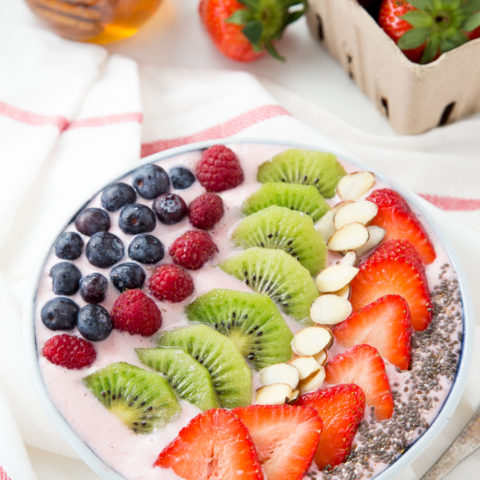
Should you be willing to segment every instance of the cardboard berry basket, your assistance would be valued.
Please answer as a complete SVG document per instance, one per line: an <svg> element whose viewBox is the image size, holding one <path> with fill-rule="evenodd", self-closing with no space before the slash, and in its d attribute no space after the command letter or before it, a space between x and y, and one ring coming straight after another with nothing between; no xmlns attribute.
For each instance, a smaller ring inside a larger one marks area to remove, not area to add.
<svg viewBox="0 0 480 480"><path fill-rule="evenodd" d="M333 57L339 60L345 70L377 107L389 120L394 130L400 134L417 134L459 119L480 110L480 39L469 42L441 56L435 61L425 65L421 65L411 62L375 21L380 1L372 5L370 13L355 0L308 0L307 22L313 36L324 42Z"/></svg>

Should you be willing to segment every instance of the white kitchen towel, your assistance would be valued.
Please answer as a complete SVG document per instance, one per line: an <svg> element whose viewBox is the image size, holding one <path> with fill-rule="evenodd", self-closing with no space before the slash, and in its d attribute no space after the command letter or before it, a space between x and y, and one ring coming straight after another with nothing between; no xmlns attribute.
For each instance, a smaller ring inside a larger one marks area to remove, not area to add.
<svg viewBox="0 0 480 480"><path fill-rule="evenodd" d="M34 283L43 255L63 224L90 194L111 179L112 174L135 165L142 156L193 141L217 138L264 138L295 141L357 154L366 162L444 208L445 212L430 208L450 237L464 263L472 290L480 284L480 259L477 252L480 241L480 196L478 192L480 115L417 137L378 137L366 135L288 92L241 72L185 70L172 67L140 65L120 56L110 56L100 47L71 43L37 28L5 25L0 32L0 63L8 67L0 70L0 285L3 313L0 323L0 383L23 441L27 444L39 479L98 478L95 474L83 469L75 454L55 430L36 399L27 364L22 329L30 328L31 319L24 315L31 301L29 286ZM460 407L448 427L425 455L397 478L417 478L448 443L480 402L479 385L472 374ZM34 479L28 468L10 473L5 470L7 463L0 463L11 480ZM28 465L28 459L12 445L10 453ZM472 470L480 460L477 454L467 461ZM5 402L0 402L1 414L9 415ZM478 342L474 366L480 367ZM463 478L458 472L453 472L451 480ZM480 306L475 298L477 314Z"/></svg>

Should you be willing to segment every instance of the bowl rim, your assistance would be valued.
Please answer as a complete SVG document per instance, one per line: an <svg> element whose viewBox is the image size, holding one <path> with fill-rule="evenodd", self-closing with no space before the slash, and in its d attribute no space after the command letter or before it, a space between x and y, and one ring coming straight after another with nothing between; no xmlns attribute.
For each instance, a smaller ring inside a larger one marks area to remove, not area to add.
<svg viewBox="0 0 480 480"><path fill-rule="evenodd" d="M275 138L223 138L191 143L162 151L148 156L135 163L130 170L118 169L118 175L112 175L111 183L145 164L162 161L183 154L205 149L216 144L230 145L235 144L267 145L291 148L299 148L330 152L361 169L373 172L378 179L396 190L420 213L443 247L457 275L463 310L462 320L463 326L462 348L459 356L457 373L445 401L427 429L391 464L374 476L371 480L389 480L419 457L444 428L455 412L466 385L468 371L472 360L475 322L472 298L465 273L451 244L432 215L415 194L382 173L370 167L356 156L339 149L323 148L321 142L317 144L274 139ZM24 319L27 360L33 383L42 407L48 414L53 424L79 456L95 473L105 480L127 480L101 459L90 446L83 441L50 399L39 365L35 323L35 307L37 290L45 262L49 255L53 244L53 239L45 257L39 262L29 290L28 304L24 310ZM61 232L70 222L61 221L56 231ZM105 187L108 183L90 194L88 202ZM85 206L85 200L76 212Z"/></svg>

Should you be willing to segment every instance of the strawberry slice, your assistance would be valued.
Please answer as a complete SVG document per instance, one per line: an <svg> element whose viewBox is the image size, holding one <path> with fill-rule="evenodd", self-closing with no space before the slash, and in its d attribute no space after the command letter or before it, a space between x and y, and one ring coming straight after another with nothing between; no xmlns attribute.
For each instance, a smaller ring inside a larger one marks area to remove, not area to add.
<svg viewBox="0 0 480 480"><path fill-rule="evenodd" d="M350 451L353 440L359 424L363 417L365 406L365 396L361 388L354 384L343 384L303 395L297 399L296 404L315 408L323 422L323 428L318 446L314 457L316 465L320 469L327 467L331 468L343 462Z"/></svg>
<svg viewBox="0 0 480 480"><path fill-rule="evenodd" d="M315 452L317 448L322 427L322 422L314 408L286 405L253 405L232 410L246 426L253 440L266 480L301 480L311 464Z"/></svg>
<svg viewBox="0 0 480 480"><path fill-rule="evenodd" d="M186 480L246 480L263 480L263 475L256 451L247 429L243 424L231 411L223 409L211 409L200 414L193 418L188 425L181 430L176 438L166 447L161 452L154 465L159 467L170 468L180 477ZM242 472L240 477L238 472Z"/></svg>
<svg viewBox="0 0 480 480"><path fill-rule="evenodd" d="M326 365L326 377L325 381L330 384L349 383L353 383L361 387L365 395L367 405L374 407L375 417L379 420L384 420L390 418L393 413L393 399L383 360L379 354L377 349L369 345L362 344L357 345L341 354L334 356Z"/></svg>
<svg viewBox="0 0 480 480"><path fill-rule="evenodd" d="M333 328L333 332L337 341L346 347L351 347L355 345L364 343L375 347L383 358L404 371L409 368L410 360L411 323L410 312L407 302L399 295L387 295L364 307Z"/></svg>
<svg viewBox="0 0 480 480"><path fill-rule="evenodd" d="M386 188L373 191L366 199L375 203L378 207L378 213L370 224L379 226L387 230L383 241L387 241L392 239L407 240L415 247L423 263L428 264L433 262L436 258L436 254L432 243L423 227L416 216L411 210L407 203L398 193L390 189Z"/></svg>
<svg viewBox="0 0 480 480"><path fill-rule="evenodd" d="M408 241L396 241L392 240L383 244L368 258L360 265L358 273L351 283L350 301L355 312L383 296L390 294L396 294L402 296L407 302L410 310L412 327L416 330L424 330L429 325L432 315L432 304L424 268L416 251Z"/></svg>

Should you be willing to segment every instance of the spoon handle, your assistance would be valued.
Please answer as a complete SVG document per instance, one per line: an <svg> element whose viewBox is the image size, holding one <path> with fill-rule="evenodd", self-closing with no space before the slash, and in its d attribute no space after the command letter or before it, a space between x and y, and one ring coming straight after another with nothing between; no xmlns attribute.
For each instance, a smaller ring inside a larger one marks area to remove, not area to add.
<svg viewBox="0 0 480 480"><path fill-rule="evenodd" d="M441 480L463 460L480 447L480 406L467 424L439 459L420 480Z"/></svg>

